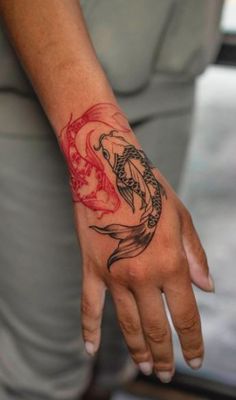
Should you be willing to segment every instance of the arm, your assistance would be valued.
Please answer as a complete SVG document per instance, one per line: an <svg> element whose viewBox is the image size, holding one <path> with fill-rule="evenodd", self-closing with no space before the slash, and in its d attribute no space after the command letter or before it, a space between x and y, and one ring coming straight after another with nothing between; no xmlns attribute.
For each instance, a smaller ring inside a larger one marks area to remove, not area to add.
<svg viewBox="0 0 236 400"><path fill-rule="evenodd" d="M191 281L204 290L213 291L213 285L209 275L206 257L189 214L168 183L158 170L152 166L142 150L123 113L119 108L111 88L97 59L86 29L78 1L40 0L0 0L0 10L9 34L21 61L28 74L54 130L68 166L74 206L76 226L82 250L83 264L82 326L87 350L92 354L98 350L100 339L100 327L106 287L112 293L120 325L132 357L144 372L148 373L153 368L163 381L168 381L173 374L174 364L170 328L163 305L162 291L165 296L182 348L185 359L192 368L200 367L203 356L203 344L198 310L192 289Z"/></svg>

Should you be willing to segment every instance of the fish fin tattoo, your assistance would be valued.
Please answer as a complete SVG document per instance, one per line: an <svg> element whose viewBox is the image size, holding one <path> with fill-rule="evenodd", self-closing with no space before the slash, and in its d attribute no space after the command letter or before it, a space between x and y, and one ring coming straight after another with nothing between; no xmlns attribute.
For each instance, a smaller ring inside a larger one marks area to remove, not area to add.
<svg viewBox="0 0 236 400"><path fill-rule="evenodd" d="M107 264L108 269L110 269L111 265L115 262L121 259L127 258L131 258L136 256L143 252L150 242L154 234L154 230L150 230L146 225L146 221L140 224L135 226L129 226L117 224L112 224L108 225L103 228L96 226L89 226L93 229L98 233L108 235L113 238L119 241L118 247L115 249L108 259Z"/></svg>
<svg viewBox="0 0 236 400"><path fill-rule="evenodd" d="M116 176L116 182L117 188L122 197L135 213L136 209L134 198L135 196L139 199L141 204L140 208L142 211L139 225L129 226L118 224L112 224L102 227L93 225L89 227L98 233L109 236L119 242L117 247L113 252L108 259L107 264L109 271L112 264L118 260L135 257L143 252L150 243L155 233L162 211L162 197L167 198L165 190L156 178L152 170L152 166L144 152L128 142L114 130L108 133L104 133L100 136L98 146L94 146L95 151L101 151L103 156Z"/></svg>

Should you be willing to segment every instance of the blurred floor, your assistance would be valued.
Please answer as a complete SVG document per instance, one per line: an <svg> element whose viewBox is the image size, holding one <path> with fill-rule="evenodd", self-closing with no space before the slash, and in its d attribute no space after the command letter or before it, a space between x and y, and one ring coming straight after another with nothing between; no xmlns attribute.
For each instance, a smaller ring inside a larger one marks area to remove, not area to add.
<svg viewBox="0 0 236 400"><path fill-rule="evenodd" d="M236 69L219 67L211 67L199 80L197 88L196 105L196 111L194 129L181 192L181 196L190 210L203 243L207 251L210 267L216 283L216 295L205 294L196 289L197 299L201 310L206 349L205 361L202 370L193 375L210 378L214 380L236 385L236 320L235 316L236 304L236 270L235 266L236 252L236 133L235 119L236 115ZM112 400L143 400L147 397L128 396L123 393L116 393ZM185 369L179 347L175 343L178 368L184 372L191 373L190 369ZM172 393L168 398L157 394L154 398L184 399L185 398ZM192 395L187 399L193 399ZM202 399L207 397L196 397Z"/></svg>

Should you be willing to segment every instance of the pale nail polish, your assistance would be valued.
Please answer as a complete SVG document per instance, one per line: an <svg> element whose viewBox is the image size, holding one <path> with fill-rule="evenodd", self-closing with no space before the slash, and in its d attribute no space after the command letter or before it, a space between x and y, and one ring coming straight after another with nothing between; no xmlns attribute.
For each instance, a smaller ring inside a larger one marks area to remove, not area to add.
<svg viewBox="0 0 236 400"><path fill-rule="evenodd" d="M165 383L169 383L171 381L172 377L172 372L167 371L163 371L161 372L157 372L157 376L160 380L161 382Z"/></svg>
<svg viewBox="0 0 236 400"><path fill-rule="evenodd" d="M85 344L85 348L88 354L92 356L94 355L95 351L95 349L93 343L86 341Z"/></svg>
<svg viewBox="0 0 236 400"><path fill-rule="evenodd" d="M194 359L193 359L189 361L188 362L191 368L194 369L199 369L201 367L202 363L202 359L200 358L196 358Z"/></svg>
<svg viewBox="0 0 236 400"><path fill-rule="evenodd" d="M215 286L213 277L212 277L210 273L208 278L209 286L212 292L215 293Z"/></svg>
<svg viewBox="0 0 236 400"><path fill-rule="evenodd" d="M152 372L152 366L150 362L142 362L138 364L139 368L144 375L150 375Z"/></svg>

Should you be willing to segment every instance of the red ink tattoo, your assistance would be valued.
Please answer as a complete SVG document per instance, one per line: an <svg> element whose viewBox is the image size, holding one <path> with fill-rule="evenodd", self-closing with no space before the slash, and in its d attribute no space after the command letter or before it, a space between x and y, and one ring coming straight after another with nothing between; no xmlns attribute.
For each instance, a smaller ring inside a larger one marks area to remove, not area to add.
<svg viewBox="0 0 236 400"><path fill-rule="evenodd" d="M96 133L96 127L93 123L101 123L105 125L105 128L118 130L122 132L129 132L130 128L125 117L115 105L107 103L99 103L90 108L80 117L73 120L72 113L68 122L61 132L59 137L61 147L68 163L70 178L70 183L72 191L72 196L74 201L83 203L86 207L99 212L99 219L104 214L109 213L113 213L120 207L120 200L116 191L113 185L106 174L104 165L101 160L95 152L91 143L91 136Z"/></svg>

